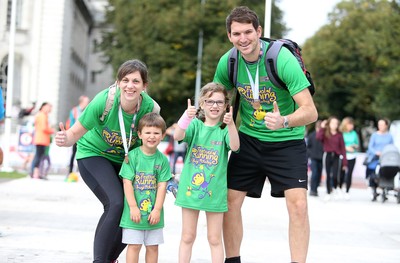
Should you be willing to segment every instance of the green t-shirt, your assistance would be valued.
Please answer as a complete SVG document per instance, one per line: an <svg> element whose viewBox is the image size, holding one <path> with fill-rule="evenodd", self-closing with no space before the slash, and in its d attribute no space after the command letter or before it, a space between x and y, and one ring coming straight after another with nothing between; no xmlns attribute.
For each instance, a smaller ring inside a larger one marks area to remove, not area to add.
<svg viewBox="0 0 400 263"><path fill-rule="evenodd" d="M348 160L355 159L357 156L359 143L359 139L356 131L354 130L353 130L349 132L344 132L342 133L344 141L346 147L349 146L356 147L354 152L350 152L346 150L346 157Z"/></svg>
<svg viewBox="0 0 400 263"><path fill-rule="evenodd" d="M240 94L240 102L239 111L241 118L241 124L238 130L262 141L276 142L290 140L303 139L305 134L305 126L295 127L284 129L279 129L274 131L266 128L264 121L265 113L273 111L273 102L277 101L280 112L282 116L288 115L295 111L298 106L291 97L306 88L310 85L295 57L291 53L289 50L283 47L279 53L277 61L277 70L280 78L285 82L288 87L289 92L285 90L275 87L269 79L265 67L265 56L268 43L262 40L263 46L263 54L258 63L246 63L241 55L238 56L237 87ZM214 77L214 82L221 83L229 90L234 88L228 77L228 63L229 51L220 58ZM254 80L257 67L259 67L259 97L261 104L261 109L255 110L251 104L253 100L252 92L249 79L246 68L246 64Z"/></svg>
<svg viewBox="0 0 400 263"><path fill-rule="evenodd" d="M128 153L129 163L123 162L120 173L121 177L132 181L134 190L135 199L140 210L141 214L141 219L140 223L133 222L130 218L130 209L125 197L124 200L124 207L120 223L120 227L141 230L151 230L164 227L164 212L162 208L160 215L160 223L151 226L148 222L148 217L155 204L157 193L157 184L160 182L167 182L171 177L170 165L166 156L158 150L156 153L150 156L143 154L139 146Z"/></svg>
<svg viewBox="0 0 400 263"><path fill-rule="evenodd" d="M193 119L186 131L186 135L183 141L188 142L188 149L180 179L177 196L175 204L182 207L210 212L227 212L227 166L229 147L229 139L228 128L221 129L219 124L213 127L205 126L200 119Z"/></svg>
<svg viewBox="0 0 400 263"><path fill-rule="evenodd" d="M105 108L109 89L106 89L97 94L93 100L88 105L80 116L79 121L88 131L77 143L77 148L76 159L79 159L96 156L101 156L106 158L115 163L122 163L125 154L118 117L118 111L120 103L120 90L118 87L112 107L102 123L100 120L100 116L102 115ZM153 111L154 103L151 97L144 92L141 93L142 99L139 111L136 118L135 127L137 127L139 121L143 115ZM130 130L134 114L128 114L123 111L123 115L125 130L125 135L128 142L129 138ZM141 142L137 135L137 131L133 131L130 149L134 148L141 145Z"/></svg>

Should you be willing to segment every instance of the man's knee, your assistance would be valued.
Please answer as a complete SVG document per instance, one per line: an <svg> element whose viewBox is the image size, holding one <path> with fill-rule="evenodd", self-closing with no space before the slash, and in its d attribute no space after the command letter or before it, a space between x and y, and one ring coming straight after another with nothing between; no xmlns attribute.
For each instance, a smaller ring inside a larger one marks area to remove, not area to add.
<svg viewBox="0 0 400 263"><path fill-rule="evenodd" d="M244 201L245 195L246 197L246 192L243 192L235 190L229 189L228 192L228 212L238 210L240 210Z"/></svg>
<svg viewBox="0 0 400 263"><path fill-rule="evenodd" d="M288 192L285 193L289 214L290 216L301 217L307 217L308 211L307 197L306 192L304 189L300 190L300 189L296 190L292 189L294 190L289 194L287 194Z"/></svg>

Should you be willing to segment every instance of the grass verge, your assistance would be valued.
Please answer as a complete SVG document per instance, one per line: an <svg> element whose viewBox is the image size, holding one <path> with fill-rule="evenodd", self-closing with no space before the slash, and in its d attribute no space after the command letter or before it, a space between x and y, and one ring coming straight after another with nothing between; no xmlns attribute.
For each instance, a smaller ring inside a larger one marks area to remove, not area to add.
<svg viewBox="0 0 400 263"><path fill-rule="evenodd" d="M15 171L11 172L0 172L0 179L16 179L26 177L26 174L17 172Z"/></svg>

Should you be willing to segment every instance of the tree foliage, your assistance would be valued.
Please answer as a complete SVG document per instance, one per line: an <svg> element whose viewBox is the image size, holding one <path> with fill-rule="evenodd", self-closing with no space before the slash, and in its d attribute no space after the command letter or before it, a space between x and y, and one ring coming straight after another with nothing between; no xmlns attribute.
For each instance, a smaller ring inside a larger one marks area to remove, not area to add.
<svg viewBox="0 0 400 263"><path fill-rule="evenodd" d="M331 115L335 115L339 117L352 116L360 123L366 120L375 120L382 117L387 117L393 119L398 119L400 115L400 107L397 106L400 100L400 50L398 46L400 39L400 22L399 7L396 1L361 0L339 2L329 17L329 23L323 27L311 38L307 40L303 47L303 52L306 64L313 75L317 89L317 93L314 97L321 118L325 118Z"/></svg>
<svg viewBox="0 0 400 263"><path fill-rule="evenodd" d="M151 0L109 0L110 4L106 14L106 23L111 26L103 35L103 40L100 47L105 53L106 62L112 65L115 71L125 61L132 58L137 58L147 63L152 81L148 90L149 94L161 105L163 116L169 124L177 120L187 106L187 98L194 98L195 93L196 73L198 63L197 57L199 42L199 32L203 33L203 53L201 63L201 86L213 80L214 72L220 56L232 46L227 37L225 25L225 19L233 7L240 5L246 5L257 12L262 26L264 25L265 1L251 0L244 1L236 0L221 1L217 0ZM286 25L281 22L282 13L273 1L272 11L271 36L280 37L286 32Z"/></svg>

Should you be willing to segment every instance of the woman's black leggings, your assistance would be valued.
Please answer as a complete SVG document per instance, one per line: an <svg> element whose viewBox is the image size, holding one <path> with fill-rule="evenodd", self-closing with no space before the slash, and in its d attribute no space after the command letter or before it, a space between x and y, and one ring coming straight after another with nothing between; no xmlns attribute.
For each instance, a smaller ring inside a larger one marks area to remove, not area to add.
<svg viewBox="0 0 400 263"><path fill-rule="evenodd" d="M121 165L113 163L107 159L102 157L90 157L78 160L78 165L81 177L103 205L104 211L98 223L95 234L94 241L94 263L109 263L118 258L119 254L123 251L126 245L121 243L122 237L122 230L119 226L124 204L122 180L119 177L119 173Z"/></svg>
<svg viewBox="0 0 400 263"><path fill-rule="evenodd" d="M324 155L325 166L326 174L326 180L327 192L329 195L332 191L332 188L336 189L338 184L338 180L340 176L340 173L341 165L339 161L339 156L336 154L332 152L325 152Z"/></svg>
<svg viewBox="0 0 400 263"><path fill-rule="evenodd" d="M346 186L346 193L348 193L350 189L352 182L352 175L355 165L356 160L355 158L353 159L348 159L347 162L347 172L346 172L343 170L341 170L341 172L339 184L339 188L343 188L342 187L345 182Z"/></svg>

